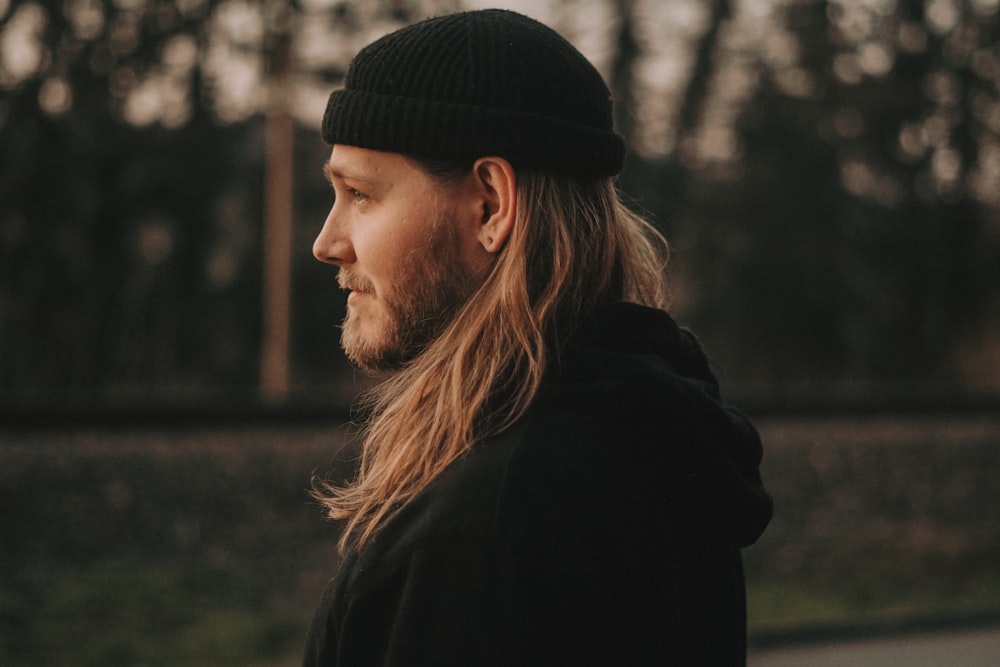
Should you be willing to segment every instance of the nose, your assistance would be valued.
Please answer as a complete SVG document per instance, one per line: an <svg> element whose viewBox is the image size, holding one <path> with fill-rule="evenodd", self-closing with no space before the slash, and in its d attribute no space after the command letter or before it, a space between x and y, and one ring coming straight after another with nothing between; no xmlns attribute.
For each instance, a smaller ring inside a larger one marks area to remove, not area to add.
<svg viewBox="0 0 1000 667"><path fill-rule="evenodd" d="M313 243L313 254L316 259L322 262L335 265L339 267L354 262L356 258L348 235L339 223L336 215L337 207L335 203L329 213L320 232Z"/></svg>

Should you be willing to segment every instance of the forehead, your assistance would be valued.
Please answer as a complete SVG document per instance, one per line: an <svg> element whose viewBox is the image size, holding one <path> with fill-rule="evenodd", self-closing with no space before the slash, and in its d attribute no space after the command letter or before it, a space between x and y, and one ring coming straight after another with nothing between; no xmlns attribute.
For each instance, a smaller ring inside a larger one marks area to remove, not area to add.
<svg viewBox="0 0 1000 667"><path fill-rule="evenodd" d="M387 185L404 180L410 180L425 175L413 163L400 154L385 152L338 144L333 147L329 160L325 166L325 170L329 176L337 177L347 180L361 181L374 185Z"/></svg>

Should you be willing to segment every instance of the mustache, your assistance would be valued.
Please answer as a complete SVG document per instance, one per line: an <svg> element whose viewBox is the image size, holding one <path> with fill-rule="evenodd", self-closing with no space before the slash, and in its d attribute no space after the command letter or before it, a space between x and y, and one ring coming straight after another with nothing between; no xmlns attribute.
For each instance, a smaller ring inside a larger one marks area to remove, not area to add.
<svg viewBox="0 0 1000 667"><path fill-rule="evenodd" d="M337 273L337 282L341 289L372 294L374 293L374 286L371 281L361 276L355 275L342 269Z"/></svg>

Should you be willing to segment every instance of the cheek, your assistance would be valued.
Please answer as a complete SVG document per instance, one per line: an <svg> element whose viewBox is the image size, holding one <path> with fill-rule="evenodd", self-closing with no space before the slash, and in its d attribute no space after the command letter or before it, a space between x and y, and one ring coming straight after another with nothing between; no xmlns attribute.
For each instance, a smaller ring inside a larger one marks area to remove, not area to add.
<svg viewBox="0 0 1000 667"><path fill-rule="evenodd" d="M432 198L428 200L425 194L423 202L420 197L401 197L399 203L385 204L378 212L358 225L354 240L355 250L359 257L359 271L365 274L382 287L397 290L406 288L406 282L421 274L426 268L428 263L441 260L439 249L441 238L440 224L451 224L448 210ZM467 254L454 234L447 234L451 256Z"/></svg>
<svg viewBox="0 0 1000 667"><path fill-rule="evenodd" d="M382 267L382 273L386 275L399 274L401 270L415 264L436 259L430 251L435 239L435 229L434 220L429 213L425 216L416 212L408 212L407 215L397 218L394 224L386 225L377 239L373 239L370 248L371 258Z"/></svg>
<svg viewBox="0 0 1000 667"><path fill-rule="evenodd" d="M354 246L359 259L359 270L370 278L379 281L392 274L392 267L398 263L400 250L399 235L391 224L383 224L380 220L377 224L369 224L355 235Z"/></svg>

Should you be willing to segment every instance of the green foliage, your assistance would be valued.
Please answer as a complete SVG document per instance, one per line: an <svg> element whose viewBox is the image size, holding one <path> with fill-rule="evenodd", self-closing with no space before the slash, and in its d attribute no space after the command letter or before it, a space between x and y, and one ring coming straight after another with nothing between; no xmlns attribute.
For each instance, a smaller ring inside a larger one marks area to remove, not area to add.
<svg viewBox="0 0 1000 667"><path fill-rule="evenodd" d="M33 574L41 585L30 594L6 592L3 602L4 617L15 620L0 627L0 653L6 665L79 665L83 667L124 667L132 665L191 665L218 666L291 664L287 657L301 652L306 612L299 609L294 616L269 604L264 591L252 588L252 582L239 581L230 572L162 561L154 558L100 561L85 569L60 563L47 572Z"/></svg>
<svg viewBox="0 0 1000 667"><path fill-rule="evenodd" d="M774 640L810 631L817 632L825 629L828 634L864 626L873 632L881 628L890 629L911 626L932 628L943 622L954 623L971 622L983 617L995 617L1000 609L1000 572L976 574L961 584L933 579L907 582L895 581L874 581L859 582L850 576L832 585L798 581L793 585L787 580L768 580L752 579L748 584L748 614L751 621L750 643L766 638Z"/></svg>
<svg viewBox="0 0 1000 667"><path fill-rule="evenodd" d="M879 628L911 623L926 624L1000 613L1000 570L995 555L1000 547L1000 525L992 509L1000 500L994 474L1000 463L1000 422L990 417L874 417L852 419L772 420L759 422L766 451L761 475L775 502L775 517L760 541L745 553L752 631L761 637L840 626Z"/></svg>
<svg viewBox="0 0 1000 667"><path fill-rule="evenodd" d="M307 493L313 474L345 474L335 459L344 441L335 424L280 429L256 428L106 430L0 434L0 533L5 537L0 559L0 665L292 665L299 660L309 618L335 565L336 528L325 521Z"/></svg>
<svg viewBox="0 0 1000 667"><path fill-rule="evenodd" d="M335 566L336 531L306 494L313 474L347 475L351 452L336 424L251 427L235 426L0 432L0 629L0 664L13 666L54 665L295 665L299 659L309 619ZM1000 526L993 511L1000 501L994 473L1000 466L1000 425L995 418L765 419L760 424L766 447L763 477L776 502L776 517L758 543L745 551L751 640L772 641L810 631L864 626L872 631L918 621L927 625L1000 612Z"/></svg>

